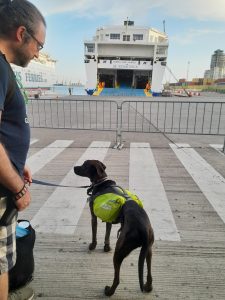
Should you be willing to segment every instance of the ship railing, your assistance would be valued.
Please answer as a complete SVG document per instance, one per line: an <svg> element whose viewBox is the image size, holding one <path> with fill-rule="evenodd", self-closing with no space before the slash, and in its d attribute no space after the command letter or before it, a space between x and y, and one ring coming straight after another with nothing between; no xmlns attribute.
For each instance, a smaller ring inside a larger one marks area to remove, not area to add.
<svg viewBox="0 0 225 300"><path fill-rule="evenodd" d="M140 133L160 133L165 135L172 134L207 135L212 135L225 136L225 102L195 101L179 101L147 100L143 101L139 100L135 101L114 101L106 99L100 100L91 100L95 97L91 97L91 99L84 100L56 99L35 99L29 100L27 107L28 115L31 127L54 128L106 131L111 131L115 132L115 142L119 148L124 142L124 135L129 132Z"/></svg>

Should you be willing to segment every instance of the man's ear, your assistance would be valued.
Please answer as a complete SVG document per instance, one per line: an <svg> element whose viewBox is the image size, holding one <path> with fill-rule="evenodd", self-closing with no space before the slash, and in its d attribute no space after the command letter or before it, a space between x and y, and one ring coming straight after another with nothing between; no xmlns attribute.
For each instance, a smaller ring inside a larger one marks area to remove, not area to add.
<svg viewBox="0 0 225 300"><path fill-rule="evenodd" d="M20 42L22 42L24 40L26 32L26 28L23 26L19 26L16 31L16 36L15 36L17 41Z"/></svg>

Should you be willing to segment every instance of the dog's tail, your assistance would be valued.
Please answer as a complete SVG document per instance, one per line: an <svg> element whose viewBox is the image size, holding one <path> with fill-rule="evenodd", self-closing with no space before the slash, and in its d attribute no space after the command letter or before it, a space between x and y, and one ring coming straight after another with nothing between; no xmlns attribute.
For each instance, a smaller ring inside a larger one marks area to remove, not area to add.
<svg viewBox="0 0 225 300"><path fill-rule="evenodd" d="M144 282L143 278L144 268L144 262L147 254L148 248L148 246L147 237L145 238L140 251L138 265L139 282L141 291L143 292L144 288Z"/></svg>

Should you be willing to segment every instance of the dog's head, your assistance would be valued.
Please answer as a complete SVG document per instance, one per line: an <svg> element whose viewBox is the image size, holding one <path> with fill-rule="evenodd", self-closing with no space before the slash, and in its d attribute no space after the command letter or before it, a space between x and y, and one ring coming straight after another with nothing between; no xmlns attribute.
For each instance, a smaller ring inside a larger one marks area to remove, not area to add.
<svg viewBox="0 0 225 300"><path fill-rule="evenodd" d="M74 167L74 172L75 174L83 177L87 177L89 178L91 182L96 182L106 177L107 177L107 175L105 171L106 167L103 163L97 160L86 160L83 164L83 165Z"/></svg>

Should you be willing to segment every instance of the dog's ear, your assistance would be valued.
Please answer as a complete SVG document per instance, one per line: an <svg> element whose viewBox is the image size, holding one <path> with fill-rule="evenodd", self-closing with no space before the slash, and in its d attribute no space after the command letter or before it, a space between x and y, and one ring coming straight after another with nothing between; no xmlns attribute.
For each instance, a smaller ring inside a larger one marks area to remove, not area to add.
<svg viewBox="0 0 225 300"><path fill-rule="evenodd" d="M105 175L105 171L106 167L101 161L96 160L95 162L94 160L94 165L96 169L98 175L100 176Z"/></svg>

